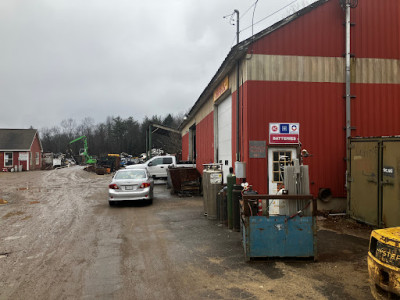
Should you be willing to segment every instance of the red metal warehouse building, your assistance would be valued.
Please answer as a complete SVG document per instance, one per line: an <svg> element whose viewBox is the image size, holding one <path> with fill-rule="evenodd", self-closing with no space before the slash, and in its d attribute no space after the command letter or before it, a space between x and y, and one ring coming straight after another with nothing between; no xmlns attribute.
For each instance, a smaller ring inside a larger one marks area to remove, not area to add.
<svg viewBox="0 0 400 300"><path fill-rule="evenodd" d="M183 159L196 159L197 168L202 172L204 163L221 162L224 166L224 173L239 160L246 164L246 180L260 193L275 193L274 187L278 186L274 166L275 156L290 154L293 159L300 151L293 152L293 145L270 143L270 123L299 125L299 143L310 155L303 158L303 163L309 166L311 192L316 197L321 189L330 189L334 199L346 199L346 144L348 136L391 136L400 134L400 20L400 0L362 0L356 1L320 0L277 23L233 47L211 81L194 104L181 128Z"/></svg>

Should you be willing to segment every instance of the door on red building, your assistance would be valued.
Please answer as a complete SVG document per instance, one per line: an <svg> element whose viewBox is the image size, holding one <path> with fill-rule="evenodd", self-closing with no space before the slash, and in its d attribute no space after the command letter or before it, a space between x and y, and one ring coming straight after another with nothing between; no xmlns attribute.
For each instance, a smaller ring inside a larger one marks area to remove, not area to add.
<svg viewBox="0 0 400 300"><path fill-rule="evenodd" d="M232 98L230 94L229 96L222 100L215 108L217 112L216 117L216 127L215 132L217 139L217 162L222 164L223 176L223 182L226 183L227 181L227 176L229 173L229 168L233 167L232 154Z"/></svg>
<svg viewBox="0 0 400 300"><path fill-rule="evenodd" d="M268 149L268 175L269 181L268 185L269 189L269 194L277 194L280 189L284 188L284 167L292 164L293 160L297 158L296 148L286 147L272 147Z"/></svg>
<svg viewBox="0 0 400 300"><path fill-rule="evenodd" d="M29 153L27 152L25 153L21 152L23 153L19 153L19 158L18 156L19 164L20 165L22 166L22 170L28 170L28 165Z"/></svg>

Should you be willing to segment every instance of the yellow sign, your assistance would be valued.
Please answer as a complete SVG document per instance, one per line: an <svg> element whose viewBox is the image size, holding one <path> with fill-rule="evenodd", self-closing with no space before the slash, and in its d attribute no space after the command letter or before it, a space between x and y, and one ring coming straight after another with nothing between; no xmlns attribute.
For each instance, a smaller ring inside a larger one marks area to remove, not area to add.
<svg viewBox="0 0 400 300"><path fill-rule="evenodd" d="M215 90L213 96L213 98L214 102L218 100L220 96L226 92L229 88L229 81L228 77L226 77Z"/></svg>

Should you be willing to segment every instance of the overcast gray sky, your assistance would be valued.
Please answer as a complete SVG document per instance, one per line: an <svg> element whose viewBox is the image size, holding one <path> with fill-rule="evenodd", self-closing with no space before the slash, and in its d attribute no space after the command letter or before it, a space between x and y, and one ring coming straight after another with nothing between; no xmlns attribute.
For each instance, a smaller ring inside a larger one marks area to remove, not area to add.
<svg viewBox="0 0 400 300"><path fill-rule="evenodd" d="M119 0L0 0L0 95L1 103L0 128L27 128L31 126L38 129L59 125L62 119L72 118L79 122L86 117L90 117L97 123L104 122L107 116L132 117L141 122L145 116L185 113L192 106L206 86L234 44L236 27L230 24L229 18L223 19L237 8L243 16L240 23L241 30L251 25L254 0L155 0L149 1ZM292 9L315 1L311 0L258 0L253 21L258 22L254 28L254 34L288 14ZM251 36L252 29L241 31L241 40ZM282 11L264 20L269 15L282 8Z"/></svg>

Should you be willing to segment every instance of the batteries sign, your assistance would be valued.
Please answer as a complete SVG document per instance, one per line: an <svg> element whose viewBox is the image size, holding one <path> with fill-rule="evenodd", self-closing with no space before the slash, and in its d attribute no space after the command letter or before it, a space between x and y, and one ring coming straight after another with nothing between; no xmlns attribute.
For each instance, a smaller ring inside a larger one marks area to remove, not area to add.
<svg viewBox="0 0 400 300"><path fill-rule="evenodd" d="M270 123L269 126L269 143L272 144L299 144L299 123Z"/></svg>

